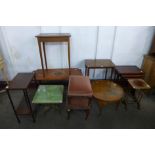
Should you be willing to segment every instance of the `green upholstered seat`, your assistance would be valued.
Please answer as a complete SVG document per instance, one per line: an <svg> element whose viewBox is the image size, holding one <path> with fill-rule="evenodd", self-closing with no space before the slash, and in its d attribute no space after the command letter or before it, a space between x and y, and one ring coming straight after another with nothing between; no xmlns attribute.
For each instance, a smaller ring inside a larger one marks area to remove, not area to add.
<svg viewBox="0 0 155 155"><path fill-rule="evenodd" d="M32 101L32 103L37 104L59 104L63 102L63 96L64 86L62 85L40 85L38 88Z"/></svg>

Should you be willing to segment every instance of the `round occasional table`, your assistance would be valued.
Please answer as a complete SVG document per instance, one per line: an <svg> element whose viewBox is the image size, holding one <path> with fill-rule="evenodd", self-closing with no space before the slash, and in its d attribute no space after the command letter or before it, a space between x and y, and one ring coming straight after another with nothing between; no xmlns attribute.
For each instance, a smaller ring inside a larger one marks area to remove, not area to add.
<svg viewBox="0 0 155 155"><path fill-rule="evenodd" d="M115 83L109 80L96 80L91 82L92 85L93 93L94 98L97 99L97 100L99 104L100 109L100 113L102 112L102 108L107 104L110 103L114 103L112 102L116 103L116 111L118 108L119 104L121 100L124 95L124 92L122 87Z"/></svg>

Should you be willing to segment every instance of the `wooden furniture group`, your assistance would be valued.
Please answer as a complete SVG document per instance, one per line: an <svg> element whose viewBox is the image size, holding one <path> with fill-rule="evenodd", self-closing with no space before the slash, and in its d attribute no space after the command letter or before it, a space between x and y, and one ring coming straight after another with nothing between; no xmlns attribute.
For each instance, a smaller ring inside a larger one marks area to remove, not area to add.
<svg viewBox="0 0 155 155"><path fill-rule="evenodd" d="M66 105L68 116L68 120L70 117L70 112L73 110L84 110L86 114L85 120L86 119L87 119L90 112L91 106L91 100L93 99L97 100L97 101L99 105L99 114L101 114L102 110L102 108L106 105L110 103L115 103L116 105L116 110L117 110L120 103L124 96L125 92L124 93L124 88L117 84L115 80L104 80L106 79L100 80L92 80L91 82L88 76L78 75L70 75L69 77L68 86L67 101ZM18 73L15 77L8 85L6 88L8 95L11 104L18 122L20 123L20 121L19 116L24 115L30 115L35 123L35 118L32 106L32 104L39 105L47 105L52 106L54 105L58 107L63 103L64 87L61 83L61 85L50 84L46 85L39 85L33 98L32 103L31 101L28 94L28 89L31 82L33 79L37 84L37 81L35 77L35 72L33 73ZM126 79L128 82L134 91L135 90L140 94L137 98L137 103L138 109L140 106L140 101L142 98L142 90L150 89L150 87L143 79L135 78L136 79L131 78L127 79ZM23 102L16 108L14 105L13 100L10 93L11 90L21 90L23 91L26 102L27 103ZM131 68L135 68L132 65ZM125 107L126 105L127 107L127 101L126 103ZM115 71L117 73L118 71L119 70Z"/></svg>
<svg viewBox="0 0 155 155"><path fill-rule="evenodd" d="M91 106L91 100L93 99L97 100L101 115L102 108L107 104L112 103L116 103L116 111L120 103L124 97L126 93L121 85L117 84L121 79L125 80L132 89L137 91L142 92L142 90L150 89L150 86L143 80L144 74L142 70L135 66L115 66L113 62L109 59L99 59L95 60L89 59L85 60L85 76L83 76L81 70L77 68L71 68L70 59L70 34L41 34L36 36L38 41L39 49L40 56L42 69L39 69L31 73L18 73L12 81L8 85L6 88L9 99L18 122L20 123L19 115L30 115L35 123L35 118L33 110L32 105L49 105L60 106L63 102L64 92L64 88L63 81L67 81L68 85L66 109L68 114L68 118L69 120L71 110L84 110L86 114L85 120L87 119L90 112ZM68 68L62 69L48 69L46 54L45 42L67 42L68 48ZM9 90L22 90L25 98L26 104L20 104L17 108L14 104ZM101 69L105 70L105 74L103 80L90 80L89 73L91 69ZM30 99L28 93L28 88L33 80L37 85L39 84L32 101ZM138 108L140 105L140 101L142 97L141 93L137 100ZM58 80L58 84L50 84L50 81L54 82ZM47 85L42 85L41 82L47 82ZM127 102L125 102L125 106L127 106Z"/></svg>

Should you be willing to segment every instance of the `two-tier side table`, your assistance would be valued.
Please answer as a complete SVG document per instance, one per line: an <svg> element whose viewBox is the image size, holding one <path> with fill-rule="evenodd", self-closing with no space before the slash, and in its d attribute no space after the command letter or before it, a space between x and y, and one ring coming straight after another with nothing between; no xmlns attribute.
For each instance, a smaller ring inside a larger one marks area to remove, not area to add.
<svg viewBox="0 0 155 155"><path fill-rule="evenodd" d="M32 116L33 122L35 122L35 119L31 104L28 94L28 89L30 84L33 79L35 80L35 74L33 73L18 73L10 83L6 86L6 90L11 104L14 112L18 122L19 124L20 122L19 116L24 115L28 115ZM25 105L22 101L17 108L15 108L10 92L12 90L19 90L23 91L24 96L25 98L26 103Z"/></svg>

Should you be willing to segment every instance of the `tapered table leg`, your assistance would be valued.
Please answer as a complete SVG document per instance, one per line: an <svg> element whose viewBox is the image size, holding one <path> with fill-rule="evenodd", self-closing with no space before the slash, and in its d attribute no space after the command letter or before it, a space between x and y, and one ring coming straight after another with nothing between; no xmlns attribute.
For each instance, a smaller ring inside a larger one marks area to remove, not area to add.
<svg viewBox="0 0 155 155"><path fill-rule="evenodd" d="M116 106L115 110L117 111L119 107L120 103L120 101L118 101L117 103L116 101Z"/></svg>
<svg viewBox="0 0 155 155"><path fill-rule="evenodd" d="M138 93L136 98L137 104L137 109L141 110L139 109L141 109L140 105L141 99L142 101L143 95L144 95L142 91L140 90L138 91L137 89L137 93Z"/></svg>
<svg viewBox="0 0 155 155"><path fill-rule="evenodd" d="M87 120L90 112L90 110L85 110L86 115L85 120Z"/></svg>
<svg viewBox="0 0 155 155"><path fill-rule="evenodd" d="M102 111L104 107L106 104L106 102L101 100L98 100L99 108L99 115L98 113L99 117L102 113Z"/></svg>

